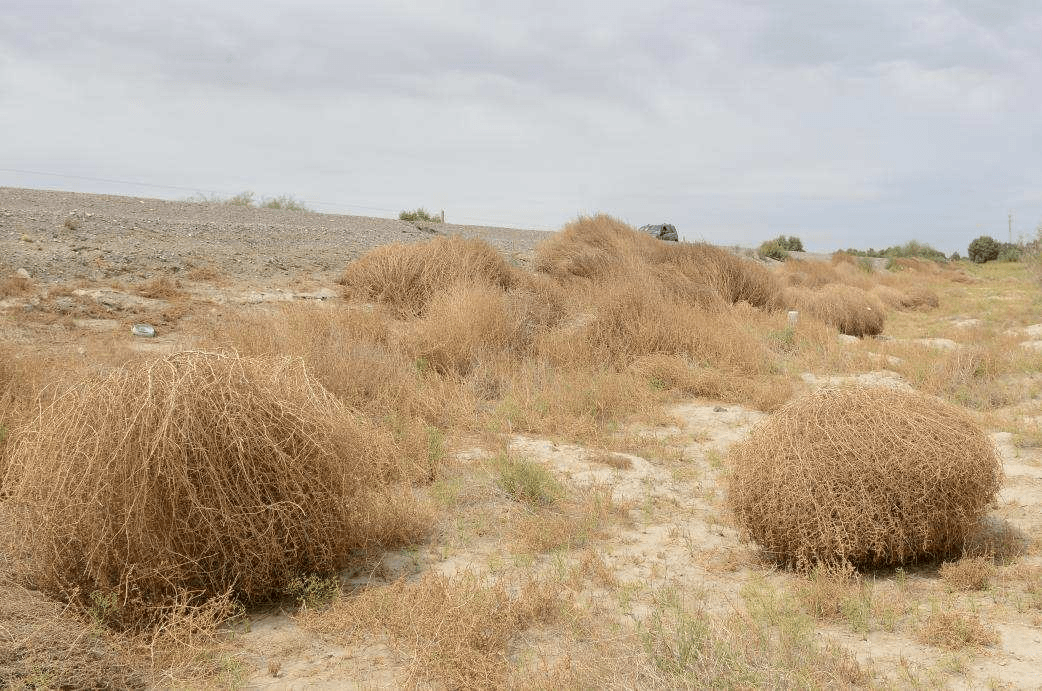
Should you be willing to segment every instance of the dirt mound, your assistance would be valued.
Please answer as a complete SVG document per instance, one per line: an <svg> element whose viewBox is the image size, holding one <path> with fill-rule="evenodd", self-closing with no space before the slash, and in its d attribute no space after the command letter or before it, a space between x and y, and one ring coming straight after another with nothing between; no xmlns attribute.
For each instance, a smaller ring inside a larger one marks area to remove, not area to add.
<svg viewBox="0 0 1042 691"><path fill-rule="evenodd" d="M890 389L854 387L818 390L788 403L752 432L750 438L730 451L731 475L729 503L743 532L779 561L801 567L816 563L846 561L858 565L889 565L950 555L961 546L969 531L977 525L1001 483L1001 465L988 438L965 412L927 395Z"/></svg>

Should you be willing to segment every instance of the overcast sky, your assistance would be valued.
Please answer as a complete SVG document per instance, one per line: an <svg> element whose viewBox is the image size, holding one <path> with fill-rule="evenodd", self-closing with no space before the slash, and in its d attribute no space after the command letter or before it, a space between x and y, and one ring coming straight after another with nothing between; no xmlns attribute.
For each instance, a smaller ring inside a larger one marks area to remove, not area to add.
<svg viewBox="0 0 1042 691"><path fill-rule="evenodd" d="M881 246L917 239L964 253L968 241L982 232L1005 238L1008 211L1015 213L1015 233L1032 234L1042 217L1042 9L1039 0L787 0L444 2L138 0L3 0L0 23L0 185L182 198L196 190L229 194L248 189L260 195L293 194L318 210L386 216L416 205L445 210L449 221L554 229L580 213L606 211L635 224L672 221L686 238L750 245L780 233L801 235L809 249ZM10 169L93 178L43 176Z"/></svg>

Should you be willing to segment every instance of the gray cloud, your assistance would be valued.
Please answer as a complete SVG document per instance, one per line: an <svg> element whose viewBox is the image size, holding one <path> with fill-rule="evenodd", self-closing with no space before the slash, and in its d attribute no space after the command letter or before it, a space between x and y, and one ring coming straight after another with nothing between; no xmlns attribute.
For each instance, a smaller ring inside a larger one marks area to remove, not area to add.
<svg viewBox="0 0 1042 691"><path fill-rule="evenodd" d="M779 232L804 234L822 248L896 243L914 237L957 250L982 230L1002 231L1007 207L1014 208L1027 232L1042 218L1042 164L1034 154L1042 132L1042 53L1037 46L1042 13L1032 1L992 3L981 0L793 1L596 3L360 2L44 2L9 0L0 29L0 127L19 136L2 139L0 157L9 167L233 191L247 187L268 194L289 192L345 210L433 204L459 219L553 228L578 212L606 210L636 222L670 219L690 238L750 243ZM0 184L90 188L90 183L0 173ZM98 191L149 192L97 183Z"/></svg>

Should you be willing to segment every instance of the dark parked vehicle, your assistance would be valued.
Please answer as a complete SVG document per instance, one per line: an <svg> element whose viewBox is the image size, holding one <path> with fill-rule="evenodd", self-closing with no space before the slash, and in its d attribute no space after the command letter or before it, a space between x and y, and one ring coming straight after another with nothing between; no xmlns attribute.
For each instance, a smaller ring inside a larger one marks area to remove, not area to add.
<svg viewBox="0 0 1042 691"><path fill-rule="evenodd" d="M639 231L647 233L661 240L676 242L678 241L678 235L675 227L670 224L653 224L639 227Z"/></svg>

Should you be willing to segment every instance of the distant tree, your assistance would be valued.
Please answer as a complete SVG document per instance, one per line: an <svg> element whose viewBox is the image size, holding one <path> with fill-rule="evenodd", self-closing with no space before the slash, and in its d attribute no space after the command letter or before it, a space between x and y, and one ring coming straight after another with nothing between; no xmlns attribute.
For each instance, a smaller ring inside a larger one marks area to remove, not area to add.
<svg viewBox="0 0 1042 691"><path fill-rule="evenodd" d="M968 249L968 258L975 263L984 263L998 259L1001 248L1000 243L990 236L980 236L970 243Z"/></svg>
<svg viewBox="0 0 1042 691"><path fill-rule="evenodd" d="M758 254L762 257L768 257L780 260L784 260L787 256L787 252L801 252L805 251L802 241L799 237L779 235L777 238L763 242L758 249Z"/></svg>
<svg viewBox="0 0 1042 691"><path fill-rule="evenodd" d="M962 260L961 259L961 255L956 251L950 255L949 260L950 261L954 262Z"/></svg>
<svg viewBox="0 0 1042 691"><path fill-rule="evenodd" d="M1004 262L1019 262L1021 258L1022 250L1019 245L1012 243L1001 243L1000 249L997 257L997 261Z"/></svg>
<svg viewBox="0 0 1042 691"><path fill-rule="evenodd" d="M771 258L779 261L783 261L787 259L789 250L779 239L764 241L759 247L757 251L758 255L762 258Z"/></svg>

